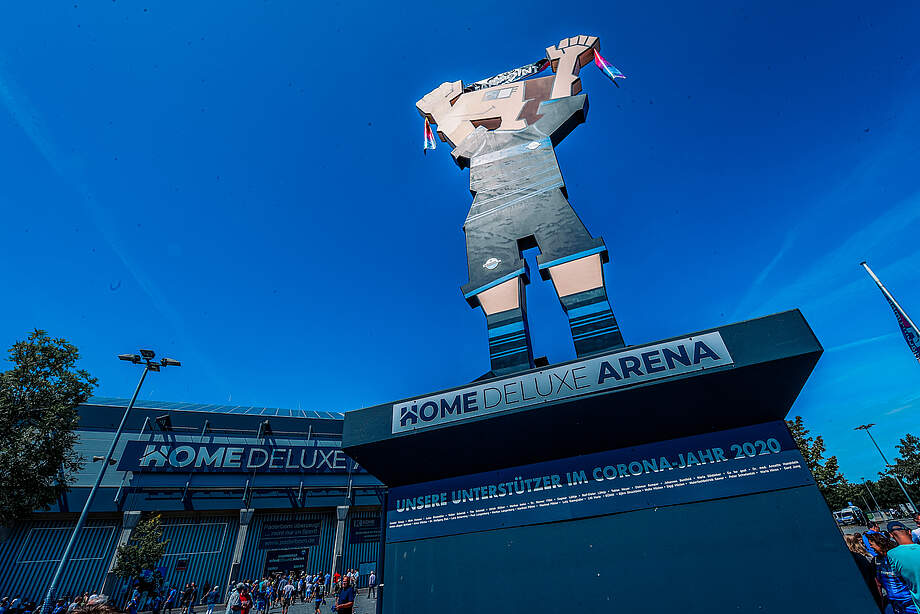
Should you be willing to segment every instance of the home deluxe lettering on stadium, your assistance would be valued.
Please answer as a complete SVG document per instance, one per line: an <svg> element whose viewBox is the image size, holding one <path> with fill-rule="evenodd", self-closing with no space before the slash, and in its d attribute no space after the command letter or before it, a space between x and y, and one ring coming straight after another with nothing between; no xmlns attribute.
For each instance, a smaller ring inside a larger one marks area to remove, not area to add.
<svg viewBox="0 0 920 614"><path fill-rule="evenodd" d="M595 391L625 386L717 366L729 365L733 362L718 331L695 337L633 349L520 376L516 376L446 394L407 401L393 405L393 432L416 429L466 418L470 414L490 413L588 393Z"/></svg>
<svg viewBox="0 0 920 614"><path fill-rule="evenodd" d="M311 470L345 471L347 467L345 454L342 450L310 447L279 447L275 448L248 446L235 446L146 444L138 461L139 468L146 469L165 468L187 468L248 471L261 470Z"/></svg>

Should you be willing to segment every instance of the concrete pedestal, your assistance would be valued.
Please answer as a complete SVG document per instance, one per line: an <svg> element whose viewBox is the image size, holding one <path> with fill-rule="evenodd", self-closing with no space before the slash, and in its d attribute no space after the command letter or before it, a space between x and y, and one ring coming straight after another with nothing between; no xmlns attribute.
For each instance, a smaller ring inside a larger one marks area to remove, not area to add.
<svg viewBox="0 0 920 614"><path fill-rule="evenodd" d="M391 488L387 504L384 613L435 611L448 614L473 611L556 612L573 607L628 612L871 612L874 605L821 496L782 421L823 351L798 310L618 351L612 354L548 367L345 414L344 447L347 453Z"/></svg>

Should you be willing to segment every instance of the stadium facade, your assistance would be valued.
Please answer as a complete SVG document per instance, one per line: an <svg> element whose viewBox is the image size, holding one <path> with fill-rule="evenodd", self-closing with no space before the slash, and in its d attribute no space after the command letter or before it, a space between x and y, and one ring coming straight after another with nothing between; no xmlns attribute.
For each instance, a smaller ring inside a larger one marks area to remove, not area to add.
<svg viewBox="0 0 920 614"><path fill-rule="evenodd" d="M160 514L168 547L158 566L169 586L190 582L226 587L231 580L257 578L270 570L299 569L315 572L354 568L362 571L362 581L376 565L380 541L380 509L385 493L380 483L345 456L340 448L344 414L339 412L137 401L115 453L79 538L56 594L62 596L101 590L120 602L128 586L111 573L117 546L127 542L138 521L154 513ZM78 450L86 464L67 495L46 511L39 511L13 527L0 528L0 594L41 601L128 402L124 399L94 398L79 407Z"/></svg>

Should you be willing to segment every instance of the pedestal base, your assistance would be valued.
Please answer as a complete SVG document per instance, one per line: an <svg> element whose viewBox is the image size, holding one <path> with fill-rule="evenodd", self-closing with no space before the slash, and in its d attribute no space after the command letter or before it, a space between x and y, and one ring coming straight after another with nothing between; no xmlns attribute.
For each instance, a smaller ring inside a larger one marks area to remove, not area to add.
<svg viewBox="0 0 920 614"><path fill-rule="evenodd" d="M877 611L816 487L810 486L779 491L570 521L391 544L387 545L385 614L428 612L467 614L471 612L509 612L529 614L572 612L684 613L688 614L739 613L813 614L819 612L864 614Z"/></svg>

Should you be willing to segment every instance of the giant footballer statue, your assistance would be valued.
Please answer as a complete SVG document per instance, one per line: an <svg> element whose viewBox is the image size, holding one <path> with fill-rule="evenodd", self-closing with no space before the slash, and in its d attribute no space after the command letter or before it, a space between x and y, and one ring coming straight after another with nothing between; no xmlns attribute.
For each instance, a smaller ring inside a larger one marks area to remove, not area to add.
<svg viewBox="0 0 920 614"><path fill-rule="evenodd" d="M600 56L597 36L575 36L546 49L546 59L465 87L461 81L446 82L418 101L417 108L426 120L426 147L435 147L430 125L435 123L440 139L453 147L452 156L460 168L470 168L470 187L474 200L463 227L466 236L469 282L461 290L471 307L480 306L486 314L492 372L498 376L533 367L533 356L526 315L525 286L529 282L528 269L521 250L539 247L538 266L541 278L551 280L568 317L577 355L581 357L625 346L606 293L602 266L608 259L605 243L600 237L592 237L567 200L567 192L553 148L584 120L588 106L579 75L580 69L593 60L611 79L623 76ZM552 76L532 77L549 66Z"/></svg>

